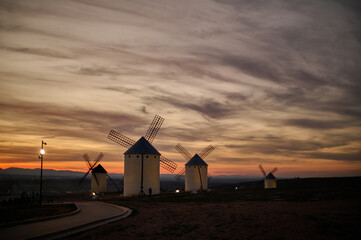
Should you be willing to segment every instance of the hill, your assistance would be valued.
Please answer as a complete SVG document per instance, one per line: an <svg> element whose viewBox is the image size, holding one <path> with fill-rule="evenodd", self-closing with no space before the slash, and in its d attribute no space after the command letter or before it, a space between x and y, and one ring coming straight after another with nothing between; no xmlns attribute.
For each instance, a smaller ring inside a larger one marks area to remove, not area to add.
<svg viewBox="0 0 361 240"><path fill-rule="evenodd" d="M84 172L71 171L67 170L63 170L43 169L43 181L44 189L43 187L44 194L50 194L68 192L85 192L90 191L90 173L82 185L78 184L80 179L84 176ZM24 191L38 191L40 178L40 169L8 168L6 169L0 169L0 194L5 195L18 195ZM260 179L260 177L247 177L235 175L229 176L221 175L223 176L214 176L209 185L212 188L220 185L235 184L242 182ZM180 189L184 189L184 182L177 182L174 174L160 174L161 187L161 191L173 191L177 188ZM123 174L109 173L110 176L118 186L122 189L122 182ZM108 180L108 187L109 191L117 191L117 188Z"/></svg>

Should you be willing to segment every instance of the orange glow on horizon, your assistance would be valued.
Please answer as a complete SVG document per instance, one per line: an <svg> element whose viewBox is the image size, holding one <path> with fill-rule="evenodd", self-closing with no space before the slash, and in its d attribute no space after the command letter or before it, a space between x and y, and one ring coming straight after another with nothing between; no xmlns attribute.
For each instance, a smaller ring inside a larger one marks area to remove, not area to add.
<svg viewBox="0 0 361 240"><path fill-rule="evenodd" d="M280 164L270 165L272 164L263 165L267 173L276 166L280 169L275 173L276 177L321 177L330 176L328 177L336 176L359 176L361 171L361 167L356 164L335 163L326 168L324 163L316 163L314 162L305 166L301 165L290 165ZM258 168L258 164L250 164L248 165L229 165L225 166L209 165L208 171L212 176L225 175L252 176L262 176ZM44 161L44 169L49 169L67 171L85 172L88 170L84 162L68 162L64 163L48 162ZM1 163L0 168L4 169L9 168L18 168L33 169L40 168L40 159L38 163ZM123 174L123 162L99 162L109 173ZM163 168L160 168L160 174L172 174ZM182 165L178 165L178 167L173 174L176 174L183 168L183 162Z"/></svg>

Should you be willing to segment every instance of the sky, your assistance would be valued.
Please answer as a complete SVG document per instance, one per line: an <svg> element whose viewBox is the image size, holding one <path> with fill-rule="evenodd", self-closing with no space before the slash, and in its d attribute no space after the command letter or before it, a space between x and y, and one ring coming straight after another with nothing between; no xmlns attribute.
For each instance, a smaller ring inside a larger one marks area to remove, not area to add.
<svg viewBox="0 0 361 240"><path fill-rule="evenodd" d="M179 142L192 154L199 153L211 143L216 149L205 158L211 175L261 175L257 165L261 163L267 172L278 166L277 177L304 177L361 176L361 1L325 0L273 0L219 0L178 1L160 0L149 1L33 0L0 0L0 167L40 168L38 155L42 139L46 142L43 168L49 169L81 171L88 170L81 155L87 152L92 160L102 151L104 156L100 163L110 173L123 173L123 153L127 150L106 138L111 128L135 140L144 135L156 114L166 118L153 144L163 156L179 164L176 172L182 169L186 161L174 148ZM170 173L162 169L160 173Z"/></svg>

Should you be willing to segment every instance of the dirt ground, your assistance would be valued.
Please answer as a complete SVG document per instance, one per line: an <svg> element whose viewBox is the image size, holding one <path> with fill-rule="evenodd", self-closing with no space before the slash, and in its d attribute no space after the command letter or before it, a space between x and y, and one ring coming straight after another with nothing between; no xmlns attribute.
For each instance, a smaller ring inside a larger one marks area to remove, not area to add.
<svg viewBox="0 0 361 240"><path fill-rule="evenodd" d="M343 194L341 190L335 193L326 189L321 191L315 190L303 192L297 191L275 191L257 190L205 192L195 195L187 193L176 195L163 196L141 199L122 199L117 196L105 196L103 200L110 203L122 205L133 209L133 214L128 218L64 238L65 239L122 239L126 240L145 239L155 239L159 240L172 239L276 239L359 239L361 232L360 228L361 212L361 201L358 193L356 194L351 190L352 194ZM308 197L299 198L300 194Z"/></svg>

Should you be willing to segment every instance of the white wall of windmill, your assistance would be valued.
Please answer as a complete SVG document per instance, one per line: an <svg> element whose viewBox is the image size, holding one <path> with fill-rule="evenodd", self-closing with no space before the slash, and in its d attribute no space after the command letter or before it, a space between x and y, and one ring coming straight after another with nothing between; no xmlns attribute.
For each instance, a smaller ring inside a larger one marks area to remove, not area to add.
<svg viewBox="0 0 361 240"><path fill-rule="evenodd" d="M185 191L192 191L194 190L199 191L201 188L201 180L202 178L202 184L203 190L207 190L208 186L208 177L207 173L208 169L208 166L202 165L198 166L200 167L198 171L198 167L197 165L193 165L191 166L186 166L185 169ZM201 175L201 179L199 175L199 174L199 170L200 170Z"/></svg>
<svg viewBox="0 0 361 240"><path fill-rule="evenodd" d="M140 191L141 181L141 164L142 154L124 154L124 196L127 197L138 196ZM143 189L145 194L148 195L149 193L149 188L152 188L152 194L154 195L160 193L160 155L144 154L143 179Z"/></svg>
<svg viewBox="0 0 361 240"><path fill-rule="evenodd" d="M265 178L264 181L264 188L267 189L277 188L277 186L276 179Z"/></svg>
<svg viewBox="0 0 361 240"><path fill-rule="evenodd" d="M97 193L102 193L107 192L107 177L106 173L92 173L91 178L91 191ZM94 176L95 174L98 181L98 184Z"/></svg>

